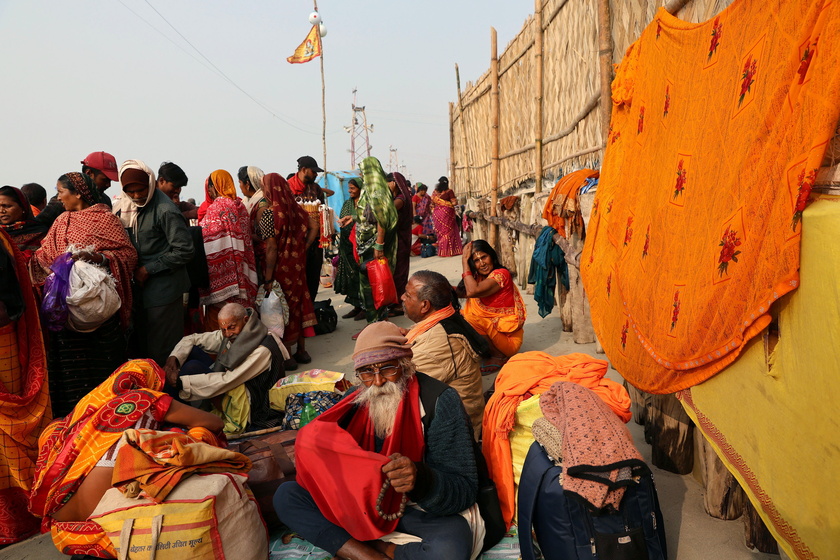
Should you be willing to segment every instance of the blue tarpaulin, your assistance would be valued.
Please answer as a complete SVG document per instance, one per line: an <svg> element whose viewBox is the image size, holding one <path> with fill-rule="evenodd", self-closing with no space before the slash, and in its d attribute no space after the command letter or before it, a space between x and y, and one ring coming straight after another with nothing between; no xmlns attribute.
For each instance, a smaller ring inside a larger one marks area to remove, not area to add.
<svg viewBox="0 0 840 560"><path fill-rule="evenodd" d="M331 196L327 199L327 204L335 210L337 217L345 201L349 198L347 188L349 180L353 178L360 179L361 176L358 170L352 170L350 171L329 171L319 177L317 181L320 186L333 190L335 194Z"/></svg>

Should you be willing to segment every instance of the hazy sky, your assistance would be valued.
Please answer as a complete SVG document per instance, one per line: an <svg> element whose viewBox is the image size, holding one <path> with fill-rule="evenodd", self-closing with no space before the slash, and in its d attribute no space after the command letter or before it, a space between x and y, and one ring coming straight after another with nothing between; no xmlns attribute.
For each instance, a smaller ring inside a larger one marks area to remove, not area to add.
<svg viewBox="0 0 840 560"><path fill-rule="evenodd" d="M43 0L0 0L0 112L0 184L42 183L52 193L59 174L80 169L80 160L91 151L104 150L114 154L118 163L131 158L142 159L156 171L162 161L173 161L182 166L191 180L181 197L203 198L203 179L219 167L232 173L245 164L285 174L294 170L298 156L312 154L322 165L320 64L317 59L302 65L285 62L310 29L311 0ZM319 9L329 34L324 39L327 121L327 170L348 169L350 136L344 129L351 121L352 88L358 87L358 104L366 106L368 121L374 124L373 151L387 169L391 145L413 181L432 183L446 171L449 150L448 102L456 99L454 64L460 65L462 86L488 70L490 26L497 28L500 53L534 9L532 0L445 1L441 0L319 0Z"/></svg>

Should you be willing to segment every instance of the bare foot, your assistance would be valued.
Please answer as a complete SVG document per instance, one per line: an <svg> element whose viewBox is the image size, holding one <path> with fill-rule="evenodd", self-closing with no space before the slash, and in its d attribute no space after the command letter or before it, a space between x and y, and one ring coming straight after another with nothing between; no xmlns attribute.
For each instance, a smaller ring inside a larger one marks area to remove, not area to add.
<svg viewBox="0 0 840 560"><path fill-rule="evenodd" d="M354 539L350 539L339 549L336 556L340 559L347 560L393 560L391 557L373 548L367 544Z"/></svg>

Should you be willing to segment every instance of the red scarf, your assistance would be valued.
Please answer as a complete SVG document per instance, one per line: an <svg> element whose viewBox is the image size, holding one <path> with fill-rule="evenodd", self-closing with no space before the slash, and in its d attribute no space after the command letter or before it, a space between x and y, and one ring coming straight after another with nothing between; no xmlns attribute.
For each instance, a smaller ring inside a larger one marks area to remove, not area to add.
<svg viewBox="0 0 840 560"><path fill-rule="evenodd" d="M331 522L345 529L357 540L364 541L377 539L395 530L399 520L386 521L376 513L376 501L385 478L382 467L390 461L389 456L394 453L400 453L415 462L422 460L424 448L424 440L420 415L419 386L416 377L412 377L397 412L394 432L386 438L380 453L372 451L375 447L374 426L365 410L353 410L356 404L354 396L348 397L310 423L298 434L295 446L298 483L311 494L321 513ZM392 513L398 511L401 496L389 488L381 507L383 512ZM338 424L349 413L353 415L346 430Z"/></svg>

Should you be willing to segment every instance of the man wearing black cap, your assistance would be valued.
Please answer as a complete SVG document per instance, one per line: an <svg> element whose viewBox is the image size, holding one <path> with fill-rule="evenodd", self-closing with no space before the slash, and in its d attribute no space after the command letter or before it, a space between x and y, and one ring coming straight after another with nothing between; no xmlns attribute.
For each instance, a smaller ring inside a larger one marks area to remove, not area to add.
<svg viewBox="0 0 840 560"><path fill-rule="evenodd" d="M307 200L319 200L322 204L326 202L326 198L335 194L331 189L323 188L316 183L318 173L323 171L312 156L302 156L297 160L298 170L296 174L288 180L288 184L295 195ZM313 303L315 302L320 280L320 273L324 258L322 249L318 243L313 243L307 251L306 268L307 287Z"/></svg>

